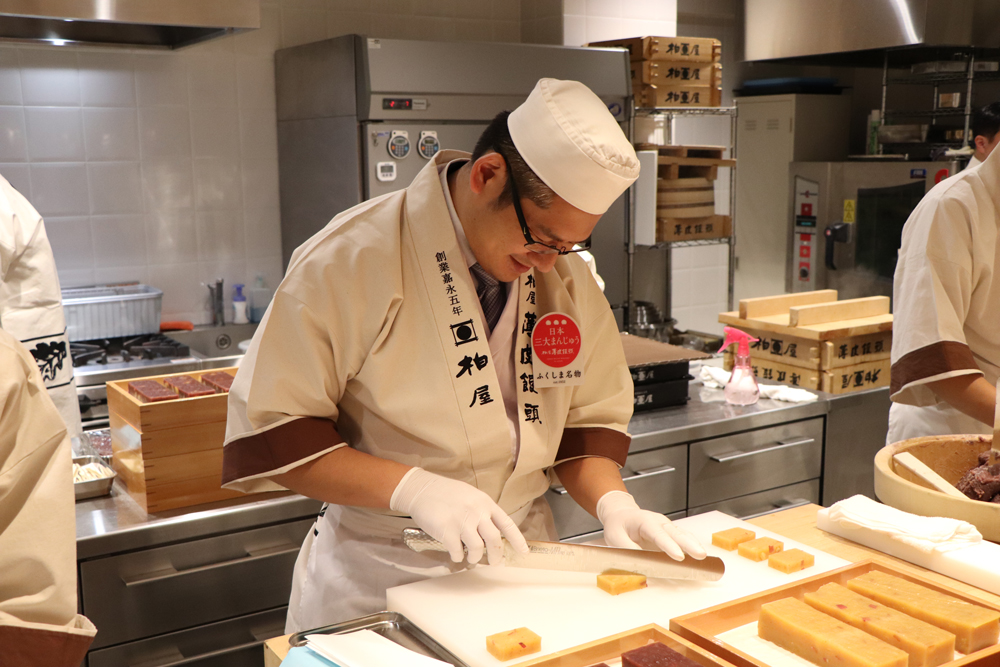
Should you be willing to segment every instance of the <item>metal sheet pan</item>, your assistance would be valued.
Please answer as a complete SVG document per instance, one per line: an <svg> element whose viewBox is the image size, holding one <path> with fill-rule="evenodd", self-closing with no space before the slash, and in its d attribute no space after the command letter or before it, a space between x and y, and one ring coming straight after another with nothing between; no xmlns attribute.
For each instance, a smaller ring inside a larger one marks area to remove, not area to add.
<svg viewBox="0 0 1000 667"><path fill-rule="evenodd" d="M318 634L344 634L361 630L371 630L406 648L423 655L447 662L457 667L469 667L468 665L427 635L404 616L398 613L385 611L358 618L345 622L293 634L288 640L291 647L305 646L307 635Z"/></svg>
<svg viewBox="0 0 1000 667"><path fill-rule="evenodd" d="M80 482L74 482L75 499L78 500L92 498L111 494L110 492L117 475L100 456L77 456L72 459L73 462L82 466L96 462L108 468L112 473L110 476L102 478Z"/></svg>

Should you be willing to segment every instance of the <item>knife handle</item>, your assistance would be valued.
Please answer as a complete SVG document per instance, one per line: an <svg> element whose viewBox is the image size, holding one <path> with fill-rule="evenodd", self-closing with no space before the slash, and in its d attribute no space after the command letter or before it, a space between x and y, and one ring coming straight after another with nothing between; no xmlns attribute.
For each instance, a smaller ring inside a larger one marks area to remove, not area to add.
<svg viewBox="0 0 1000 667"><path fill-rule="evenodd" d="M447 549L444 544L430 536L428 533L418 528L405 528L402 532L402 539L405 545L414 552L433 551L446 552ZM463 544L463 551L467 553L467 549Z"/></svg>

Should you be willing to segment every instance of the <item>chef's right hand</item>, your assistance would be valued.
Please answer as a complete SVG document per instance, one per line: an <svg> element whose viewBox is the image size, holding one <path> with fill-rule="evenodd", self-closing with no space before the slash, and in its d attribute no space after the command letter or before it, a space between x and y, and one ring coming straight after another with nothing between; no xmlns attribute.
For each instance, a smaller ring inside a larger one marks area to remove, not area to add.
<svg viewBox="0 0 1000 667"><path fill-rule="evenodd" d="M529 550L524 538L514 522L487 494L466 483L430 473L416 466L405 474L393 492L390 502L390 509L410 515L418 526L431 536L444 544L453 562L460 563L466 556L463 545L467 548L468 563L478 563L486 551L490 565L502 563L504 550L502 538L506 538L515 550L526 554Z"/></svg>

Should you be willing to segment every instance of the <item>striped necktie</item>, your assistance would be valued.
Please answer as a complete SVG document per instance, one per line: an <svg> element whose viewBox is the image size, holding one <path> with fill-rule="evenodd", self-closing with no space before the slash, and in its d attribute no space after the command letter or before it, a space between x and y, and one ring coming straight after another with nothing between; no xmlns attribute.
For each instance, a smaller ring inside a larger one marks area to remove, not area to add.
<svg viewBox="0 0 1000 667"><path fill-rule="evenodd" d="M477 262L470 269L478 281L477 292L486 320L491 332L494 330L504 308L505 294L504 285L484 270Z"/></svg>

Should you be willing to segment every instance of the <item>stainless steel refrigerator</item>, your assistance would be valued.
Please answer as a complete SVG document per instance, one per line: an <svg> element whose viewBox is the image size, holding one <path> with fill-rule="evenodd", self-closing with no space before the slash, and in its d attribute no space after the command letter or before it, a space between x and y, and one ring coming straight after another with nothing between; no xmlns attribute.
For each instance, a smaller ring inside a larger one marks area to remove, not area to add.
<svg viewBox="0 0 1000 667"><path fill-rule="evenodd" d="M840 299L892 294L892 283L903 226L910 214L926 193L938 182L957 173L959 163L951 162L803 162L791 163L789 170L789 223L787 239L786 286L788 292L801 292L819 289L838 289Z"/></svg>
<svg viewBox="0 0 1000 667"><path fill-rule="evenodd" d="M286 268L292 252L339 213L363 201L406 187L440 148L471 151L481 132L498 112L516 109L541 77L580 80L605 102L628 136L628 118L631 87L628 53L622 50L497 43L455 43L369 38L357 35L345 36L280 50L275 54L282 241L282 253ZM625 300L626 267L625 236L628 212L627 191L609 210L594 231L594 253L612 305Z"/></svg>

